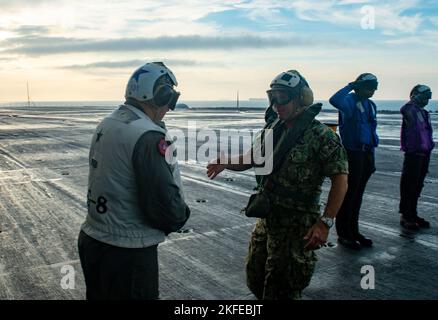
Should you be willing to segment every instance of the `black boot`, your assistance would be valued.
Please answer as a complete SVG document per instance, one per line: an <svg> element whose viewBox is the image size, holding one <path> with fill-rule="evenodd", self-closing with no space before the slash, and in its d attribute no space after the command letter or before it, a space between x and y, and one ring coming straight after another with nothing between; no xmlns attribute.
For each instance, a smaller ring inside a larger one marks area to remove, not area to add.
<svg viewBox="0 0 438 320"><path fill-rule="evenodd" d="M360 244L356 240L340 237L339 236L338 241L339 243L344 246L353 250L360 250L361 248Z"/></svg>
<svg viewBox="0 0 438 320"><path fill-rule="evenodd" d="M400 225L406 229L410 230L417 231L420 229L418 224L416 223L415 219L409 219L402 216L400 221Z"/></svg>
<svg viewBox="0 0 438 320"><path fill-rule="evenodd" d="M415 219L415 221L420 228L430 228L430 223L424 219L420 217L416 216Z"/></svg>
<svg viewBox="0 0 438 320"><path fill-rule="evenodd" d="M361 246L366 247L372 247L373 245L373 241L371 239L367 238L361 234L357 234L355 241L356 239L360 244Z"/></svg>

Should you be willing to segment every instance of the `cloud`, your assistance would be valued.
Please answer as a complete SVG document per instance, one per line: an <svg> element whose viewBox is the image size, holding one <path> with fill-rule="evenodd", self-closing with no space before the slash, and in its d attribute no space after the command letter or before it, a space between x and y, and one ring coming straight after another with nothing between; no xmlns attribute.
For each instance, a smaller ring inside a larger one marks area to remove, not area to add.
<svg viewBox="0 0 438 320"><path fill-rule="evenodd" d="M206 65L203 63L197 62L193 60L175 59L146 59L144 60L135 60L113 61L105 61L86 64L65 66L59 67L61 69L81 70L96 69L116 69L133 68L138 67L144 64L148 61L157 61L162 60L166 65L179 66L187 66Z"/></svg>
<svg viewBox="0 0 438 320"><path fill-rule="evenodd" d="M428 18L430 22L436 26L438 26L438 17L430 17Z"/></svg>
<svg viewBox="0 0 438 320"><path fill-rule="evenodd" d="M412 0L405 0L392 3L376 4L376 28L380 28L384 31L389 31L401 33L408 33L412 34L417 32L423 20L422 14L418 13L409 15L402 14L406 11L410 9L415 9L418 1Z"/></svg>
<svg viewBox="0 0 438 320"><path fill-rule="evenodd" d="M70 0L0 0L0 26L11 26L23 23L34 24L45 24L61 26L76 34L86 29L102 32L106 35L113 32L130 37L134 36L143 30L136 27L132 28L132 21L141 21L144 26L158 24L162 26L161 31L176 33L180 34L181 29L189 28L193 25L202 31L202 26L194 22L211 13L232 9L238 3L247 0L211 0L207 2L203 0L192 0L185 2L178 0L155 1L133 0L98 0L90 1L80 0L76 1ZM179 24L179 29L173 29L164 23Z"/></svg>
<svg viewBox="0 0 438 320"><path fill-rule="evenodd" d="M48 26L36 25L23 25L11 30L15 33L20 36L31 36L45 34L49 33L50 29Z"/></svg>
<svg viewBox="0 0 438 320"><path fill-rule="evenodd" d="M262 18L273 22L277 19L284 19L284 10L294 12L298 18L305 21L322 22L343 26L355 26L360 29L361 20L365 15L360 11L364 5L371 6L375 9L376 17L376 28L381 30L383 34L388 33L412 33L416 32L423 21L421 13L407 14L406 10L415 10L420 11L417 0L405 0L395 1L385 0L381 1L375 0L339 0L335 1L319 0L308 1L302 0L293 1L271 0L255 0L239 6L245 8L251 18Z"/></svg>
<svg viewBox="0 0 438 320"><path fill-rule="evenodd" d="M383 33L414 33L418 28L422 21L421 14L407 15L403 13L409 9L415 8L417 1L413 0L402 0L397 2L391 1L367 1L367 6L374 9L375 15L376 29L379 30ZM320 19L337 24L344 24L355 25L359 27L361 22L365 15L361 10L365 6L361 5L344 7L337 5L329 7L318 15L317 15Z"/></svg>
<svg viewBox="0 0 438 320"><path fill-rule="evenodd" d="M399 37L395 37L386 41L386 44L390 45L394 45L403 46L403 45L414 46L421 48L427 47L438 48L438 31L434 30L424 30L419 36ZM434 55L430 52L431 56Z"/></svg>
<svg viewBox="0 0 438 320"><path fill-rule="evenodd" d="M0 0L0 7L2 7L2 9L14 8L18 8L27 7L32 5L33 6L45 3L50 3L55 1L53 0L4 0Z"/></svg>
<svg viewBox="0 0 438 320"><path fill-rule="evenodd" d="M249 35L229 36L204 36L193 35L189 36L181 36L171 37L167 36L152 38L124 38L104 40L67 38L57 37L39 37L35 36L11 38L3 41L9 48L2 51L0 53L32 55L41 55L90 52L127 52L153 50L195 50L216 49L225 50L245 48L258 49L297 46L311 46L322 44L321 42L292 35L280 37L266 37Z"/></svg>
<svg viewBox="0 0 438 320"><path fill-rule="evenodd" d="M340 0L339 2L338 0L338 5L343 5L360 4L368 4L373 3L373 0Z"/></svg>

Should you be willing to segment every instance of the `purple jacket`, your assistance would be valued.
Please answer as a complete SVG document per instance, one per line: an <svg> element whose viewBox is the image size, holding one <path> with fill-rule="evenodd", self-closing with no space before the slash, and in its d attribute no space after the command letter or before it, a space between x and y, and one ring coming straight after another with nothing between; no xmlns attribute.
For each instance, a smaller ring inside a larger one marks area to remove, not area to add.
<svg viewBox="0 0 438 320"><path fill-rule="evenodd" d="M432 135L432 127L429 112L424 109L417 106L414 101L410 101L399 110L403 116L403 120L401 130L401 150L407 153L430 153L434 146Z"/></svg>

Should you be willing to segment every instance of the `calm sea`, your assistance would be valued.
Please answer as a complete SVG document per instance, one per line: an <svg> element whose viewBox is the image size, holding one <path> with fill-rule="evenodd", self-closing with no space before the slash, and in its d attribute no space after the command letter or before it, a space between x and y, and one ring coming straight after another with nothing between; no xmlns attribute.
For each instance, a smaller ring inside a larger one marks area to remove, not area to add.
<svg viewBox="0 0 438 320"><path fill-rule="evenodd" d="M85 107L89 106L106 107L113 107L123 102L119 101L49 101L51 102L43 101L38 102L31 102L31 107ZM236 101L227 100L207 101L185 101L183 100L179 102L186 105L190 108L196 109L197 108L218 108L237 109ZM405 100L375 100L379 111L385 111L398 112L401 106L408 102ZM258 108L263 109L267 107L268 102L264 99L251 99L249 100L242 100L238 103L240 108ZM13 102L9 103L1 103L0 107L20 107L27 106L27 102ZM432 100L426 108L427 110L438 113L438 100ZM323 109L330 110L335 110L327 101L317 101L323 103Z"/></svg>

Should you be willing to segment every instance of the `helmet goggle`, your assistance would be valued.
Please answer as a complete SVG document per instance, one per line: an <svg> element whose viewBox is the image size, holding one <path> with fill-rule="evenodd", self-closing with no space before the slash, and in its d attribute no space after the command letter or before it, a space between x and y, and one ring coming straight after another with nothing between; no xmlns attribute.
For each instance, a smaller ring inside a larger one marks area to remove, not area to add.
<svg viewBox="0 0 438 320"><path fill-rule="evenodd" d="M377 90L378 86L378 82L375 80L365 80L363 81L358 81L357 84L359 88L367 90Z"/></svg>
<svg viewBox="0 0 438 320"><path fill-rule="evenodd" d="M280 105L285 105L289 103L293 98L294 96L290 91L286 90L268 90L267 93L270 105L275 105L273 104Z"/></svg>
<svg viewBox="0 0 438 320"><path fill-rule="evenodd" d="M180 95L180 92L175 91L171 85L167 84L162 84L164 85L159 85L156 89L153 99L154 104L158 107L168 106L170 110L174 110L177 102Z"/></svg>
<svg viewBox="0 0 438 320"><path fill-rule="evenodd" d="M432 98L432 94L431 90L428 86L422 85L416 89L417 93L417 97L421 99L430 99Z"/></svg>

